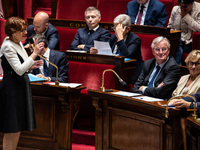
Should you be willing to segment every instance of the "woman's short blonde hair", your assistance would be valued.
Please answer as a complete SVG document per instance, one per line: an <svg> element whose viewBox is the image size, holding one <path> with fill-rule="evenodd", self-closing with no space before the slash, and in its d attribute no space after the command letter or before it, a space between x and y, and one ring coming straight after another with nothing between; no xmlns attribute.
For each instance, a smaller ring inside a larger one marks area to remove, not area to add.
<svg viewBox="0 0 200 150"><path fill-rule="evenodd" d="M191 61L195 62L199 62L200 58L200 50L192 50L189 54L185 60L186 65L188 66L189 62Z"/></svg>
<svg viewBox="0 0 200 150"><path fill-rule="evenodd" d="M21 31L25 25L26 27L27 25L26 21L18 17L11 17L9 18L8 18L4 25L5 34L10 37L11 36L13 36L11 35L17 32L17 31Z"/></svg>

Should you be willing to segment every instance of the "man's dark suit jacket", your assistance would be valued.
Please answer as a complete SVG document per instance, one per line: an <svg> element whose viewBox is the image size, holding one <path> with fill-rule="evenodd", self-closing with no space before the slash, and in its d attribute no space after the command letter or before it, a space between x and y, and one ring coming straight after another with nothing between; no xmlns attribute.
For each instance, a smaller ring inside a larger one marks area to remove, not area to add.
<svg viewBox="0 0 200 150"><path fill-rule="evenodd" d="M129 32L127 35L126 41L122 40L118 42L117 43L117 38L115 34L114 33L109 41L110 46L113 52L116 44L117 44L121 56L124 56L128 58L137 59L136 66L134 73L130 80L130 83L134 84L139 76L142 69L140 68L143 68L143 62L141 52L141 41L139 37L132 32Z"/></svg>
<svg viewBox="0 0 200 150"><path fill-rule="evenodd" d="M158 98L166 99L170 98L172 93L176 87L178 82L180 78L180 70L176 62L173 57L169 57L168 61L165 63L157 77L154 82L155 83L155 87L147 87L144 92L144 96L145 95ZM148 86L149 78L155 66L156 62L155 58L154 58L144 62L144 66L142 71L139 77L132 90L132 92L139 93L143 94L139 91L139 89L142 85L147 86ZM164 81L164 85L158 88L157 87L157 86Z"/></svg>
<svg viewBox="0 0 200 150"><path fill-rule="evenodd" d="M161 2L157 0L150 0L147 10L144 22L144 25L155 26L165 27L167 19L167 14L165 5ZM137 16L140 4L136 1L138 0L133 0L128 3L127 6L126 14L130 16L132 24L134 24Z"/></svg>
<svg viewBox="0 0 200 150"><path fill-rule="evenodd" d="M84 51L88 51L89 53L90 48L93 47L94 47L94 40L107 42L110 39L111 35L109 31L105 29L100 27L94 32L89 36L89 28L88 27L82 28L78 29L78 30L74 39L70 47L71 50L82 50L76 47L81 44L85 44Z"/></svg>
<svg viewBox="0 0 200 150"><path fill-rule="evenodd" d="M191 95L196 99L197 105L198 114L200 117L200 91L198 93ZM187 97L183 98L183 99L189 102L194 102L194 100L190 97Z"/></svg>
<svg viewBox="0 0 200 150"><path fill-rule="evenodd" d="M45 37L47 38L48 42L48 46L50 50L60 50L60 41L57 29L50 23L49 24L47 31L45 33ZM28 42L28 38L33 35L36 34L34 30L34 26L33 25L29 25L27 31L27 38L24 44L25 46Z"/></svg>
<svg viewBox="0 0 200 150"><path fill-rule="evenodd" d="M63 52L56 51L52 50L50 50L50 54L49 61L56 65L58 68L58 78L59 82L67 83L68 81L68 61L66 57L66 54ZM51 79L51 81L56 81L56 68L50 64L49 65L49 76ZM32 73L36 75L40 73L40 70L38 69L34 69Z"/></svg>

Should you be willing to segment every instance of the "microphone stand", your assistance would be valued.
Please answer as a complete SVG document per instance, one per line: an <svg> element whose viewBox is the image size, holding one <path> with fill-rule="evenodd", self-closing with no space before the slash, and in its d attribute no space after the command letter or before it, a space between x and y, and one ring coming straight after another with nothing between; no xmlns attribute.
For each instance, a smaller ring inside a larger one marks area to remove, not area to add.
<svg viewBox="0 0 200 150"><path fill-rule="evenodd" d="M105 72L110 71L114 73L116 75L119 80L121 84L125 86L126 84L126 82L122 80L119 76L114 70L110 69L107 69L103 71L102 80L102 86L100 87L100 91L105 92L104 81L104 76Z"/></svg>
<svg viewBox="0 0 200 150"><path fill-rule="evenodd" d="M39 57L45 60L50 63L50 64L56 68L56 78L55 85L59 86L58 75L58 67L54 64L39 54L38 55ZM35 47L34 44L31 44L33 48Z"/></svg>

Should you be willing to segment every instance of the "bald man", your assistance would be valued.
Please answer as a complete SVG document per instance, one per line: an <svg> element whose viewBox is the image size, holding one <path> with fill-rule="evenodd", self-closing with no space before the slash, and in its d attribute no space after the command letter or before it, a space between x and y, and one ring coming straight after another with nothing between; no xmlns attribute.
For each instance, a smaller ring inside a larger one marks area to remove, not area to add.
<svg viewBox="0 0 200 150"><path fill-rule="evenodd" d="M60 42L58 32L56 28L50 23L49 22L49 17L47 13L43 12L38 12L35 16L33 21L33 25L29 25L27 30L28 34L27 33L27 38L24 44L25 46L25 48L27 48L29 47L28 42L29 37L36 34L40 34L44 35L47 39L49 43L48 42L49 48L49 49L54 50L60 50Z"/></svg>

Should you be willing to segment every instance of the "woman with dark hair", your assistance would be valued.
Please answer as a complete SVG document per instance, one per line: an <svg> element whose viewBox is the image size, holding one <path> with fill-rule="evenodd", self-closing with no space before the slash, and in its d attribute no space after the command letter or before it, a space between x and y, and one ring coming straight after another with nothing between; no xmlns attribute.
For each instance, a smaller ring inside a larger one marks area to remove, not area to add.
<svg viewBox="0 0 200 150"><path fill-rule="evenodd" d="M3 143L3 150L15 150L17 146L21 131L30 131L36 127L35 117L32 98L31 88L29 83L28 72L32 69L40 67L43 63L40 61L34 61L37 56L43 47L44 45L35 43L35 48L32 53L28 58L28 56L21 42L21 41L25 40L27 32L26 29L27 25L24 19L16 17L10 17L6 22L4 26L5 32L7 36L4 40L0 50L0 57L1 63L3 70L3 78L0 89L0 132L4 132Z"/></svg>

